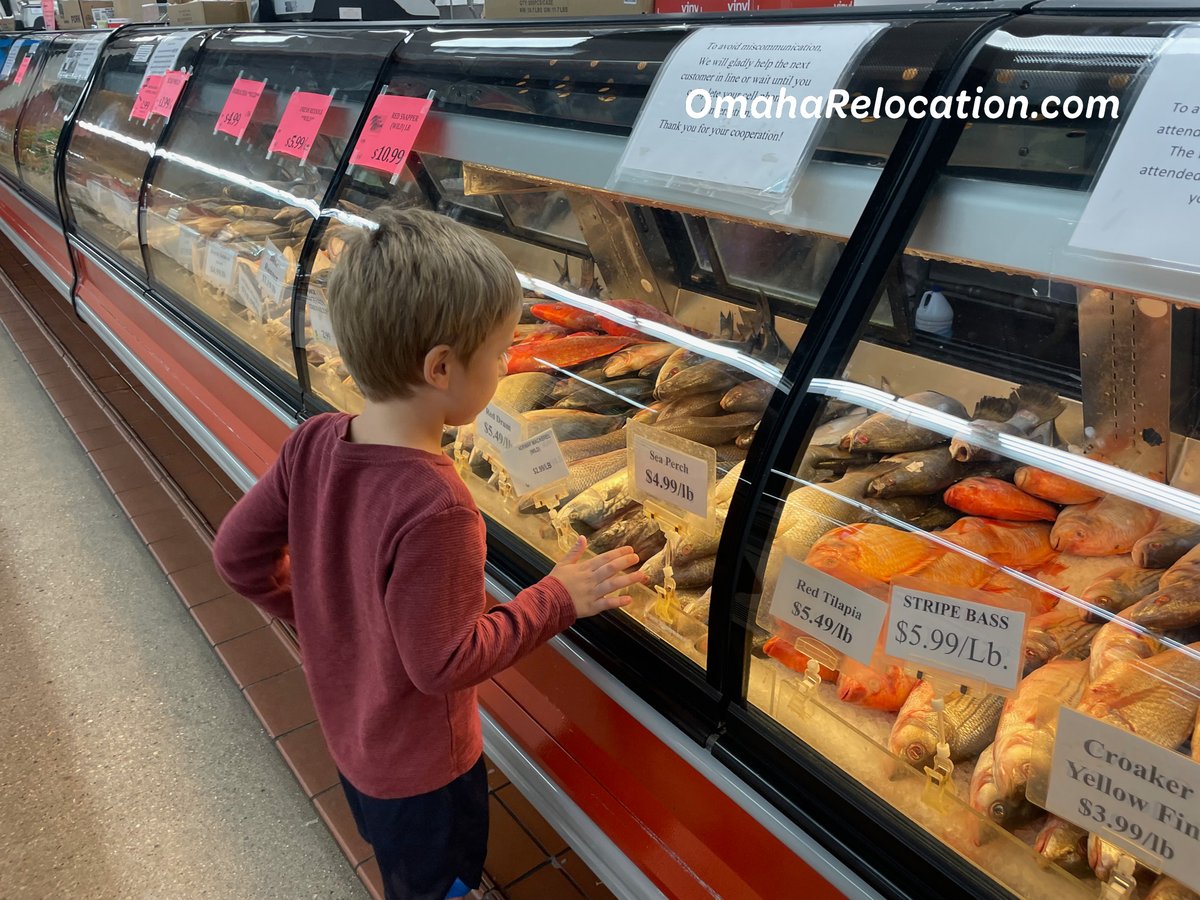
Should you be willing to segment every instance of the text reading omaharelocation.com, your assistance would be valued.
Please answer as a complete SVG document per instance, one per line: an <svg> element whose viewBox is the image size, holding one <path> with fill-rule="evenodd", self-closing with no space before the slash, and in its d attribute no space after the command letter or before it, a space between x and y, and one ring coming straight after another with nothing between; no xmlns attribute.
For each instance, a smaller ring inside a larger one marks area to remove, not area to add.
<svg viewBox="0 0 1200 900"><path fill-rule="evenodd" d="M874 96L860 94L853 97L844 89L833 89L826 95L795 95L782 86L776 94L715 94L705 88L692 89L685 98L685 111L689 118L816 119L822 118L889 119L915 118L1006 119L1085 119L1118 118L1119 98L1115 96L1067 97L1048 95L1035 107L1026 96L983 96L981 87L972 94L962 90L956 95L920 96L904 97L897 95L886 96L882 88L877 89Z"/></svg>

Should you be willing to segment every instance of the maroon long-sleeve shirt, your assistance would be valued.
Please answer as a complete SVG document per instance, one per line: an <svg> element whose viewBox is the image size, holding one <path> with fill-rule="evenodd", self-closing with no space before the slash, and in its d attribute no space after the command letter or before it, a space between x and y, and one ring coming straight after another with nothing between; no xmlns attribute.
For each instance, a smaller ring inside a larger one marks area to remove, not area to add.
<svg viewBox="0 0 1200 900"><path fill-rule="evenodd" d="M483 750L475 687L573 623L576 614L569 593L550 576L508 602L486 611L484 590L485 530L481 515L448 457L408 448L352 443L346 438L350 416L330 413L304 422L285 443L276 462L223 520L213 549L218 570L233 589L278 617L294 623L301 643L306 678L334 761L356 789L379 798L407 797L437 789L469 770Z"/></svg>

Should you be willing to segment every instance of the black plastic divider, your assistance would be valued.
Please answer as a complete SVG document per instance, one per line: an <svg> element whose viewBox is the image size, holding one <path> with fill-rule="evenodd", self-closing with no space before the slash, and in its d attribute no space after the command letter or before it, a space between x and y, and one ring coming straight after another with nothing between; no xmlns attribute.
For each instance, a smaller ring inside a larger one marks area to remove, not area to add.
<svg viewBox="0 0 1200 900"><path fill-rule="evenodd" d="M358 120L348 139L345 150L334 171L321 202L317 217L309 230L294 271L291 312L292 347L301 394L297 418L304 419L329 408L323 401L313 402L304 341L304 316L308 292L306 283L302 304L300 292L301 280L309 271L330 217L324 214L336 201L349 165L349 160L368 119L375 99L384 85L394 57L400 48L413 34L415 29L409 29L382 60L373 85L364 103Z"/></svg>

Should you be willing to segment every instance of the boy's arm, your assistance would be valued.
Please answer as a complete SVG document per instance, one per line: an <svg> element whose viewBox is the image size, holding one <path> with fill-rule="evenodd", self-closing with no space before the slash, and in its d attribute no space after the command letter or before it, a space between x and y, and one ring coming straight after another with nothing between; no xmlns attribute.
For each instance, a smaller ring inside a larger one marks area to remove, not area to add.
<svg viewBox="0 0 1200 900"><path fill-rule="evenodd" d="M568 592L557 579L548 577L517 595L513 600L484 612L484 565L486 546L479 514L462 506L427 518L405 535L386 589L385 605L398 651L413 684L425 694L442 694L479 685L575 622L575 608Z"/></svg>
<svg viewBox="0 0 1200 900"><path fill-rule="evenodd" d="M259 481L247 492L222 521L213 545L214 562L219 573L231 588L272 615L290 622L294 619L287 546L288 540L286 458L289 445L285 444L280 456Z"/></svg>

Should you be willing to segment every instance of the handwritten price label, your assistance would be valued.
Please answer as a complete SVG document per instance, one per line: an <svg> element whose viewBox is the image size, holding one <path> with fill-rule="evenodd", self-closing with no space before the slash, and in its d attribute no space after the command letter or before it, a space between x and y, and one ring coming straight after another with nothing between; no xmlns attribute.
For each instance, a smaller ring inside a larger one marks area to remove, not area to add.
<svg viewBox="0 0 1200 900"><path fill-rule="evenodd" d="M520 420L513 414L492 402L475 419L476 431L476 439L491 447L501 456L522 440L523 432Z"/></svg>
<svg viewBox="0 0 1200 900"><path fill-rule="evenodd" d="M553 431L548 429L529 439L515 444L503 456L505 466L512 481L516 494L520 497L545 488L569 477L569 470Z"/></svg>
<svg viewBox="0 0 1200 900"><path fill-rule="evenodd" d="M14 78L14 84L19 85L22 83L30 65L32 56L28 55L22 59Z"/></svg>
<svg viewBox="0 0 1200 900"><path fill-rule="evenodd" d="M137 120L146 121L152 112L163 82L163 76L157 75L151 75L144 80L135 98L132 109L131 118Z"/></svg>
<svg viewBox="0 0 1200 900"><path fill-rule="evenodd" d="M644 436L631 432L632 449L635 487L637 492L664 505L669 509L707 519L710 514L710 496L711 468L709 462L703 458L653 441Z"/></svg>
<svg viewBox="0 0 1200 900"><path fill-rule="evenodd" d="M266 81L255 81L238 77L234 83L217 120L216 130L230 135L237 140L241 140L249 124L266 85Z"/></svg>
<svg viewBox="0 0 1200 900"><path fill-rule="evenodd" d="M337 344L333 330L331 318L327 304L314 296L310 296L307 301L307 305L310 323L314 333L314 340L336 350Z"/></svg>
<svg viewBox="0 0 1200 900"><path fill-rule="evenodd" d="M273 243L269 242L262 258L259 271L259 282L268 301L273 304L281 304L284 294L288 272L288 264L286 258L278 250Z"/></svg>
<svg viewBox="0 0 1200 900"><path fill-rule="evenodd" d="M910 663L923 671L938 672L970 681L979 681L1010 691L1016 689L1023 667L1023 642L1027 613L1021 610L928 592L902 581L893 584L885 652L890 656Z"/></svg>
<svg viewBox="0 0 1200 900"><path fill-rule="evenodd" d="M221 289L227 291L232 287L237 255L236 251L229 247L219 243L212 243L209 248L204 270L205 276L215 285Z"/></svg>
<svg viewBox="0 0 1200 900"><path fill-rule="evenodd" d="M1066 707L1059 709L1045 808L1099 836L1193 888L1200 889L1200 819L1197 815L1200 792L1200 765L1177 753Z"/></svg>
<svg viewBox="0 0 1200 900"><path fill-rule="evenodd" d="M283 153L305 162L332 102L332 96L300 91L296 91L290 97L278 127L268 148L271 153Z"/></svg>
<svg viewBox="0 0 1200 900"><path fill-rule="evenodd" d="M55 0L42 0L41 5L44 23L44 29L48 31L53 31L56 27L56 15Z"/></svg>
<svg viewBox="0 0 1200 900"><path fill-rule="evenodd" d="M262 321L264 312L262 295L259 284L250 266L243 265L238 267L236 300L252 312L257 321Z"/></svg>
<svg viewBox="0 0 1200 900"><path fill-rule="evenodd" d="M170 117L189 77L187 72L180 70L172 70L163 75L161 85L153 105L152 114L160 115L166 118Z"/></svg>
<svg viewBox="0 0 1200 900"><path fill-rule="evenodd" d="M351 157L350 163L395 175L400 171L412 147L431 106L430 99L408 97L384 94L375 99L369 118L359 137Z"/></svg>
<svg viewBox="0 0 1200 900"><path fill-rule="evenodd" d="M770 611L772 616L786 622L864 665L870 665L888 610L886 603L828 574L788 557L782 564Z"/></svg>

